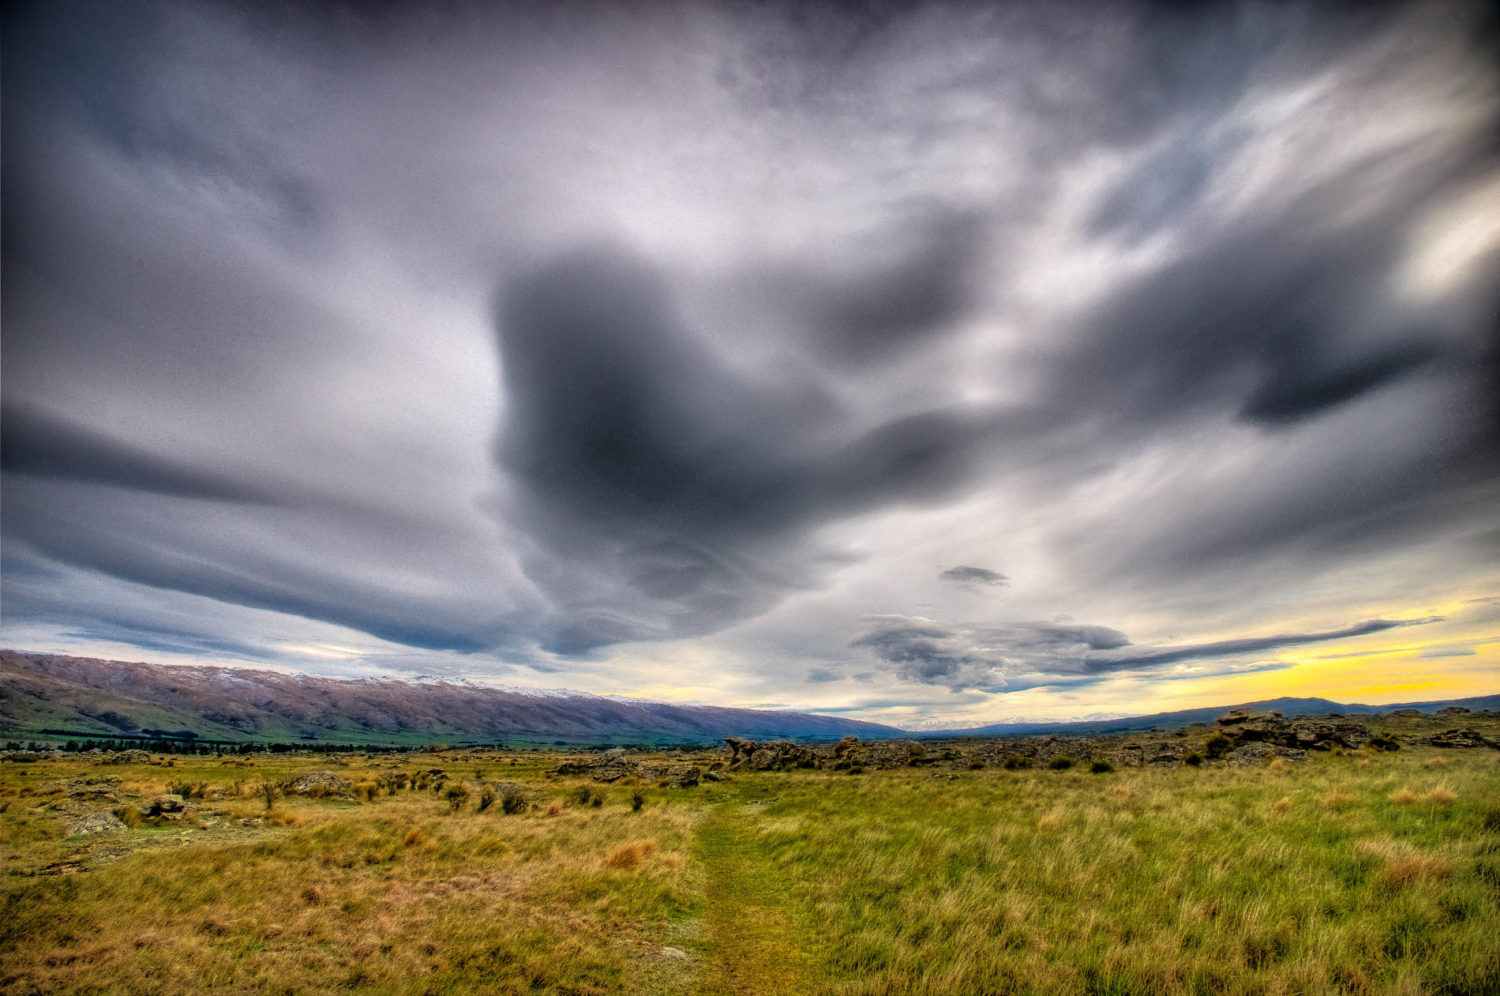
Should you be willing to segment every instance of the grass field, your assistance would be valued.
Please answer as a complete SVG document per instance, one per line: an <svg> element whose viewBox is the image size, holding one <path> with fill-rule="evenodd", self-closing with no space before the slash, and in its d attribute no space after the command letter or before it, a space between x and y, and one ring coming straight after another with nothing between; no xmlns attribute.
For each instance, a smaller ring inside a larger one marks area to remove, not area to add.
<svg viewBox="0 0 1500 996"><path fill-rule="evenodd" d="M1500 993L1500 754L1415 747L1393 753L1331 753L1258 767L1126 768L1113 772L954 768L746 773L693 789L606 785L596 806L583 779L546 776L557 755L465 752L337 761L289 756L253 760L179 757L173 765L94 766L82 759L0 764L0 851L5 869L0 935L0 990L10 993L98 992L687 993ZM312 770L329 770L356 784L360 800L282 796L269 809L261 788ZM68 837L78 812L117 809L133 824L122 832ZM478 811L486 789L507 780L530 788L532 805L508 815L498 801ZM190 796L185 819L144 819L150 800L174 785ZM373 788L394 767L411 776L438 767L448 775L441 787ZM87 780L107 777L113 799L89 799Z"/></svg>

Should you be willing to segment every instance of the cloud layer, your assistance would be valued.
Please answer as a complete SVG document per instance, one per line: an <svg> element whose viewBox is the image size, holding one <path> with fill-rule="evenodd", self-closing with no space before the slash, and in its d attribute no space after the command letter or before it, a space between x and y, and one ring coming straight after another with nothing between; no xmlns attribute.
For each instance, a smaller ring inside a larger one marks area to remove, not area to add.
<svg viewBox="0 0 1500 996"><path fill-rule="evenodd" d="M531 667L591 686L630 682L839 707L847 675L885 698L937 688L1007 690L1051 676L1141 675L1378 633L1454 599L1491 594L1500 501L1500 277L1500 79L1488 54L1496 24L1482 4L1412 3L1365 9L1223 3L1194 12L1144 6L926 4L838 9L707 3L601 8L247 8L233 3L31 7L5 16L3 494L5 637L297 661L280 647L355 644L372 668L426 653L433 669ZM1065 613L1107 624L1031 623Z"/></svg>

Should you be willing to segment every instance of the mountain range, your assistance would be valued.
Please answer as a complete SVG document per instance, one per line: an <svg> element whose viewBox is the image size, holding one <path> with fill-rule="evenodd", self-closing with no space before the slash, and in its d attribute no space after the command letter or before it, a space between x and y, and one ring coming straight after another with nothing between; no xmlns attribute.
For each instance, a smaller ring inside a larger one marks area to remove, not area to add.
<svg viewBox="0 0 1500 996"><path fill-rule="evenodd" d="M891 726L804 713L683 705L594 695L585 692L508 689L443 681L405 681L389 679L342 679L238 668L134 663L0 650L0 735L27 735L49 730L103 737L161 732L208 740L367 743L491 742L509 740L585 743L633 741L680 742L716 740L730 734L759 738L834 739L850 734L866 738L904 735Z"/></svg>
<svg viewBox="0 0 1500 996"><path fill-rule="evenodd" d="M1091 735L1211 721L1231 707L1286 715L1365 714L1408 708L1431 711L1455 704L1473 709L1500 709L1500 696L1376 706L1340 703L1320 698L1285 698L1148 715L1073 722L1011 722L966 729L908 731L885 725L807 713L673 704L576 692L503 688L446 681L332 678L252 669L125 662L0 650L0 736L29 736L57 730L72 736L110 737L167 735L190 739L241 742L355 743L384 744L533 742L602 743L639 742L674 743L712 741L727 736L804 739L995 736L1037 734Z"/></svg>

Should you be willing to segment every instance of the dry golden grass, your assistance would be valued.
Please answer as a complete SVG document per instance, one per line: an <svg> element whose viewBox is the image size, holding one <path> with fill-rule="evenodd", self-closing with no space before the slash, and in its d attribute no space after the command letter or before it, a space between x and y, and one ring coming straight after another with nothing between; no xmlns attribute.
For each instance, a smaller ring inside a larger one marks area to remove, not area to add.
<svg viewBox="0 0 1500 996"><path fill-rule="evenodd" d="M545 812L545 816L550 817L557 817L563 814L566 807L565 801L561 799L555 799L550 803Z"/></svg>
<svg viewBox="0 0 1500 996"><path fill-rule="evenodd" d="M1456 791L1446 783L1441 783L1422 796L1422 801L1429 804L1447 806L1457 801L1458 796Z"/></svg>
<svg viewBox="0 0 1500 996"><path fill-rule="evenodd" d="M1399 806L1406 806L1411 805L1417 802L1419 797L1415 792L1408 788L1402 788L1392 793L1389 798L1392 803Z"/></svg>
<svg viewBox="0 0 1500 996"><path fill-rule="evenodd" d="M607 857L605 862L609 867L620 868L632 868L637 866L647 859L656 854L658 847L654 841L647 840L623 845L612 851Z"/></svg>
<svg viewBox="0 0 1500 996"><path fill-rule="evenodd" d="M0 766L0 855L15 874L0 877L0 991L23 993L341 992L446 993L838 993L842 996L957 993L1352 993L1500 991L1500 805L1500 767L1489 752L1454 753L1435 786L1421 748L1367 757L1317 756L1285 767L1124 768L1105 779L1078 771L941 768L742 774L692 790L657 789L638 813L618 788L599 806L566 806L584 787L580 779L547 777L551 757L451 751L391 759L257 758L248 768L189 758L170 773L207 788L194 805L201 826L149 819L111 838L64 838L67 794L45 787L82 765ZM454 812L433 778L418 792L415 777L436 766L483 786L499 767L533 798L557 802L508 814L473 800ZM369 800L285 798L268 813L256 786L327 769L383 788ZM140 766L118 805L149 804L159 766Z"/></svg>

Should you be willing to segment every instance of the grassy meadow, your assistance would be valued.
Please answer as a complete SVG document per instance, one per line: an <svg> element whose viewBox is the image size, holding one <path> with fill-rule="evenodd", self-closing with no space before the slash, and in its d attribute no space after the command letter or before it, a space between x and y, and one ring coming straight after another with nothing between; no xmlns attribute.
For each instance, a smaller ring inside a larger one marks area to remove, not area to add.
<svg viewBox="0 0 1500 996"><path fill-rule="evenodd" d="M1500 993L1500 753L1414 747L1391 753L1334 752L1251 767L1123 767L1113 772L985 767L743 773L687 790L549 776L558 754L456 751L370 758L177 758L173 764L93 765L83 758L0 764L0 840L5 904L0 919L0 992L17 993L335 992L426 993L1456 993ZM351 780L358 798L307 798L264 789L316 769ZM125 831L68 836L69 823L82 811L120 811ZM188 796L186 817L151 819L149 801L173 787ZM503 783L525 786L529 799L505 813ZM99 777L113 798L86 797Z"/></svg>

